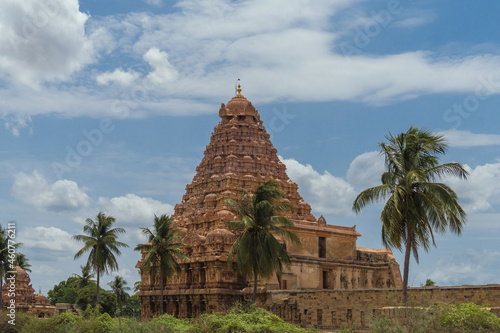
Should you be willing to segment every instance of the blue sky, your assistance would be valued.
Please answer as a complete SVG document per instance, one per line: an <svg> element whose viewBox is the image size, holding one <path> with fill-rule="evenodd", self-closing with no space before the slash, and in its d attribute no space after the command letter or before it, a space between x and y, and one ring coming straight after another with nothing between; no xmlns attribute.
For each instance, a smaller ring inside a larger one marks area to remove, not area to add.
<svg viewBox="0 0 500 333"><path fill-rule="evenodd" d="M323 214L330 224L355 226L362 235L357 246L380 248L380 204L369 207L355 217L350 208L358 192L377 183L384 166L376 148L389 132L401 133L413 125L446 135L451 147L442 162L456 161L465 165L471 173L468 181L445 179L457 192L470 220L461 236L446 234L437 236L437 247L420 254L420 264L410 266L410 283L416 287L430 277L440 285L499 283L500 279L500 140L498 107L500 103L500 22L490 14L500 12L499 2L439 1L380 0L364 1L216 1L110 0L106 1L48 0L7 0L0 3L0 178L0 222L17 221L18 238L33 267L32 285L45 293L56 284L79 270L84 261L73 261L73 255L81 246L70 237L82 232L83 221L101 210L116 217L117 223L128 231L122 239L133 247L142 240L137 227L152 225L153 214L172 213L193 176L214 126L218 123L218 108L233 96L235 80L241 79L244 94L257 107L291 179L298 183L301 195L311 204L316 218ZM140 254L127 249L119 259L120 273L130 284L139 279L135 266ZM402 264L402 255L395 250L396 259Z"/></svg>

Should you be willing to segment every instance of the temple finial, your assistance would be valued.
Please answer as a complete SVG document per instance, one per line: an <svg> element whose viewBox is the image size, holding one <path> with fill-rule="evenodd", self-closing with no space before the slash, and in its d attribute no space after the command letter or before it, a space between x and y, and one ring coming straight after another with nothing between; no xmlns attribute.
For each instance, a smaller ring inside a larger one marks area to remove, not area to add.
<svg viewBox="0 0 500 333"><path fill-rule="evenodd" d="M236 96L239 95L241 95L241 89L242 91L240 83L240 79L238 79L237 82L237 88L236 90L237 92Z"/></svg>

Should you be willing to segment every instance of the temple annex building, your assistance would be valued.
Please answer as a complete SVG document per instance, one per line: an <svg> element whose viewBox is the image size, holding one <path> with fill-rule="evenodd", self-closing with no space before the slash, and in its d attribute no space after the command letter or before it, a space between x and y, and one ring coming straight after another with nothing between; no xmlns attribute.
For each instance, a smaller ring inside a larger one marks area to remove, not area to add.
<svg viewBox="0 0 500 333"><path fill-rule="evenodd" d="M259 281L257 303L290 322L303 325L315 325L319 327L336 327L350 320L364 321L366 309L384 306L402 286L400 269L390 250L357 247L357 239L360 235L354 227L328 225L324 217L316 217L311 214L311 207L299 194L297 184L287 177L285 166L279 159L257 110L241 93L239 88L238 93L226 105L222 104L219 111L220 121L215 127L192 182L187 185L182 201L175 206L175 212L172 216L175 225L183 230L185 252L192 260L181 263L182 273L165 281L164 300L164 312L182 318L195 317L208 312L226 310L236 301L251 297L251 281L237 274L235 264L228 266L227 255L237 236L225 228L225 221L239 219L223 202L227 198L238 200L243 189L253 192L257 186L271 179L277 181L286 196L284 200L293 204L297 208L287 216L295 223L294 231L303 243L301 247L283 242L292 261L290 269L284 270L280 283L277 278ZM143 318L148 318L159 314L160 284L158 273L153 282L148 271L141 271L141 288L139 294L141 301L141 314ZM135 267L139 268L147 253L143 252L142 257ZM500 295L499 285L490 295Z"/></svg>

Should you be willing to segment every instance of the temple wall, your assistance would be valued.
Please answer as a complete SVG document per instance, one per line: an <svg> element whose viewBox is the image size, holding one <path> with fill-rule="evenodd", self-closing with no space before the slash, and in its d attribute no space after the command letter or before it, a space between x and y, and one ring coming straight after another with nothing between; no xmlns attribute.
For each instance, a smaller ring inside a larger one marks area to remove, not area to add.
<svg viewBox="0 0 500 333"><path fill-rule="evenodd" d="M368 321L373 314L389 311L381 308L401 305L402 289L358 289L356 290L291 290L269 291L259 297L259 305L290 322L302 326L314 325L320 328L336 328L352 322L364 327L368 326ZM446 287L433 287L409 288L410 301L412 306L428 306L443 302L456 305L462 303L472 302L479 305L488 305L497 311L500 306L500 284L493 285Z"/></svg>

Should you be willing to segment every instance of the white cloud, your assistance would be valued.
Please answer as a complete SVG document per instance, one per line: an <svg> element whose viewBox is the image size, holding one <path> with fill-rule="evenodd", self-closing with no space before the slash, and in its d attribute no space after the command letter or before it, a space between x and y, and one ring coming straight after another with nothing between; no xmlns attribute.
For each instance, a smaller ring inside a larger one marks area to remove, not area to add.
<svg viewBox="0 0 500 333"><path fill-rule="evenodd" d="M444 135L450 147L474 147L483 146L500 145L500 135L496 134L474 134L469 131L452 129L440 132L437 134Z"/></svg>
<svg viewBox="0 0 500 333"><path fill-rule="evenodd" d="M44 227L40 226L38 227L28 227L20 234L19 239L23 244L23 247L54 251L67 251L73 253L77 252L81 247L76 241L72 239L72 235L65 231L54 227Z"/></svg>
<svg viewBox="0 0 500 333"><path fill-rule="evenodd" d="M148 74L147 78L154 84L164 84L173 81L177 78L178 74L177 70L174 67L168 60L168 53L161 51L157 48L151 48L145 53L143 57L154 70Z"/></svg>
<svg viewBox="0 0 500 333"><path fill-rule="evenodd" d="M281 161L286 165L289 178L299 185L299 193L303 196L304 200L310 204L314 212L321 214L331 214L343 216L352 214L351 207L356 195L354 188L342 178L335 177L326 171L322 174L318 173L310 164L304 165L293 159L284 159L280 157Z"/></svg>
<svg viewBox="0 0 500 333"><path fill-rule="evenodd" d="M30 114L24 114L18 113L20 114L15 115L4 113L5 114L1 117L4 122L4 128L9 131L15 136L18 137L20 134L20 130L29 127L29 132L32 133L32 129L29 125L32 121Z"/></svg>
<svg viewBox="0 0 500 333"><path fill-rule="evenodd" d="M371 151L357 156L351 163L346 175L348 182L358 190L361 190L381 184L381 176L385 170L384 159L383 155L376 151Z"/></svg>
<svg viewBox="0 0 500 333"><path fill-rule="evenodd" d="M469 173L468 180L461 180L454 177L448 177L444 179L444 182L452 187L457 193L460 200L464 202L463 206L466 211L471 213L475 212L493 210L494 206L500 203L500 161L496 163L489 163L472 168L465 164L464 167Z"/></svg>
<svg viewBox="0 0 500 333"><path fill-rule="evenodd" d="M127 224L142 225L151 225L155 214L158 216L162 214L172 215L173 211L173 206L150 198L141 197L134 194L128 194L124 196L111 198L100 197L97 202L98 206L106 213L114 217L121 223Z"/></svg>
<svg viewBox="0 0 500 333"><path fill-rule="evenodd" d="M439 285L460 285L465 283L472 284L485 284L493 281L497 281L500 276L500 270L498 264L500 261L500 252L485 250L479 251L472 249L468 249L465 253L461 253L460 256L455 256L451 258L449 256L438 260L429 276L433 280Z"/></svg>
<svg viewBox="0 0 500 333"><path fill-rule="evenodd" d="M91 200L84 190L80 189L75 181L65 180L59 180L50 185L45 177L35 170L31 175L21 172L14 175L14 182L12 188L12 193L15 198L25 203L33 206L42 211L53 211L57 212L66 211L75 211L89 206Z"/></svg>
<svg viewBox="0 0 500 333"><path fill-rule="evenodd" d="M94 48L90 37L85 34L85 24L89 16L79 11L79 4L77 0L56 0L46 1L28 0L24 1L10 0L3 0L0 15L0 62L0 76L2 72L14 82L29 86L36 87L38 83L45 81L66 80L70 75L84 66L94 61Z"/></svg>
<svg viewBox="0 0 500 333"><path fill-rule="evenodd" d="M111 83L116 83L122 86L127 86L134 82L135 80L139 78L140 74L134 71L125 71L121 68L117 68L112 72L106 72L101 74L96 77L96 82L101 85L107 85Z"/></svg>

